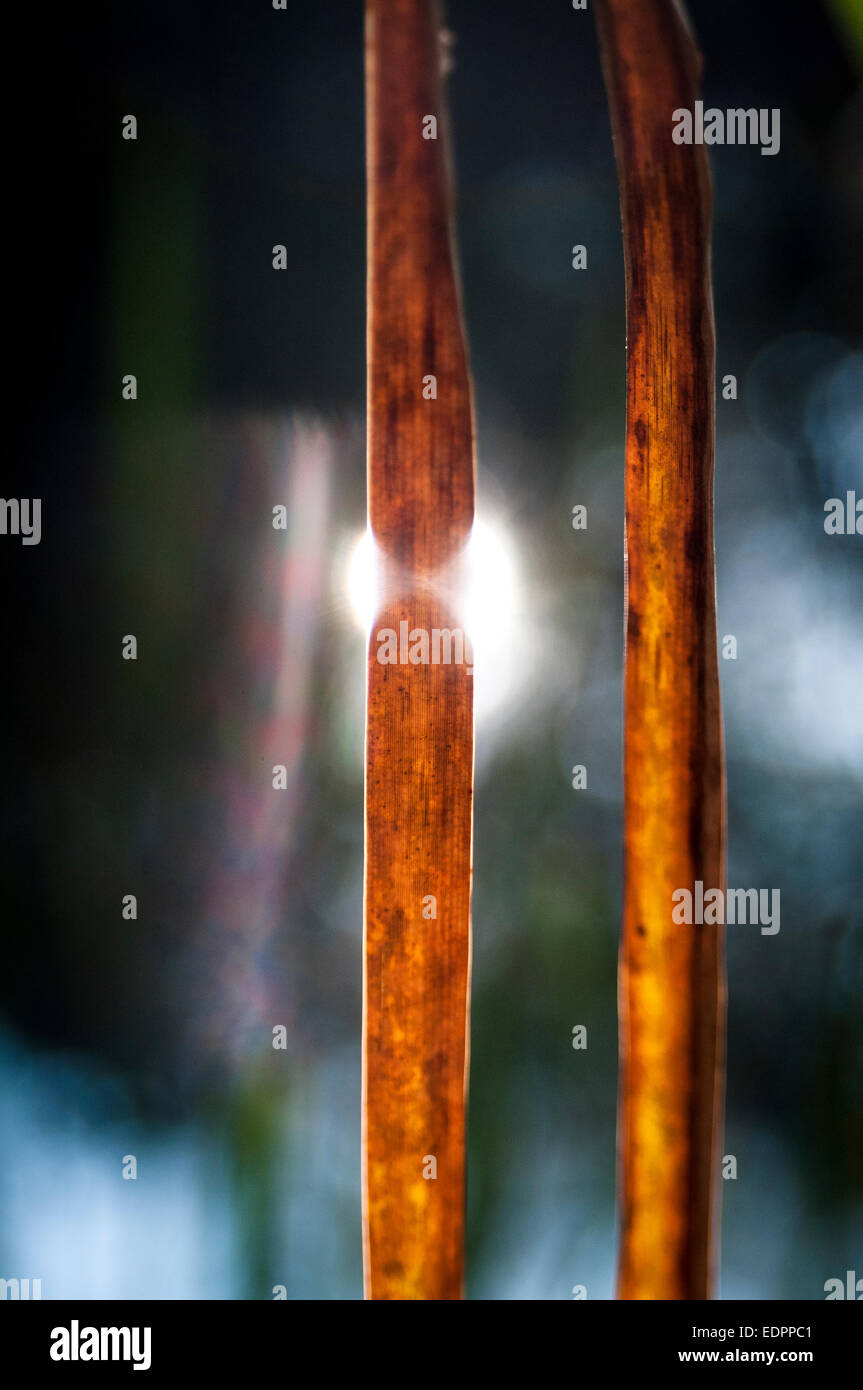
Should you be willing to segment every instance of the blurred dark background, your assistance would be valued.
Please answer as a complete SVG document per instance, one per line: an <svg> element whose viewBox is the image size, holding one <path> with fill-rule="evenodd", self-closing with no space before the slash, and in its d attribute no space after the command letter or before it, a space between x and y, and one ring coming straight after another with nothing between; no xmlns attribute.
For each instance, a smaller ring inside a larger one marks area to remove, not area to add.
<svg viewBox="0 0 863 1390"><path fill-rule="evenodd" d="M24 21L19 96L8 126L12 382L5 496L42 498L42 543L2 537L4 950L0 1000L0 1275L43 1278L43 1297L269 1298L278 1283L295 1299L360 1297L360 1094L363 640L356 545L364 526L365 263L361 4L334 0L319 6L149 0L144 6L41 6ZM477 405L487 658L478 699L470 1184L469 1296L490 1299L611 1297L614 1265L615 975L620 897L624 282L615 168L592 15L561 1L448 0L460 254ZM729 1070L725 1153L736 1155L738 1179L724 1183L723 1295L751 1299L823 1298L824 1280L863 1268L862 1136L863 540L823 533L824 501L863 487L861 5L691 0L708 105L781 108L781 153L714 147L717 375L736 374L739 399L717 402L717 542L720 633L737 636L738 659L722 662L729 776L729 884L781 889L781 933L729 929ZM588 246L588 271L571 270L573 244ZM588 531L571 530L574 504L588 505ZM138 400L120 399L124 374L137 374ZM575 763L588 765L588 790L571 790ZM137 635L138 661L120 659L124 635ZM121 139L123 115L138 117L138 141ZM271 789L274 763L288 768L287 792ZM588 1051L571 1048L576 1023L588 1026ZM288 270L272 270L273 245L287 246ZM121 1179L123 1156L137 1156L138 1180ZM271 1048L275 1024L288 1027L287 1051ZM137 895L137 920L122 918L123 895ZM272 529L275 505L288 507L288 530Z"/></svg>

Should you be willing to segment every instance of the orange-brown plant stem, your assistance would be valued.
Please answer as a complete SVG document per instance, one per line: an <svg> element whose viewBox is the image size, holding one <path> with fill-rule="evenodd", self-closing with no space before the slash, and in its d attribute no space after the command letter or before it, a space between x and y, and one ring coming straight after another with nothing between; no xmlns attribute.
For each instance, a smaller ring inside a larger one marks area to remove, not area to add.
<svg viewBox="0 0 863 1390"><path fill-rule="evenodd" d="M466 663L380 664L380 633L454 628L459 614L451 612L441 583L467 540L473 520L474 482L472 406L451 235L450 184L440 70L438 8L430 0L366 0L366 56L368 207L368 514L383 569L383 590L369 643L366 743L364 1050L363 1098L365 1291L372 1299L460 1299L463 1281L465 1110L469 973L473 739L472 677Z"/></svg>
<svg viewBox="0 0 863 1390"><path fill-rule="evenodd" d="M626 532L627 578L624 743L624 912L619 981L621 1066L619 1137L621 1221L618 1296L623 1299L706 1299L713 1291L718 1212L717 1171L723 1097L725 995L722 927L672 922L672 892L696 885L724 891L724 778L718 677L713 528L714 336L710 274L711 189L706 150L672 142L673 111L693 107L698 90L701 57L675 0L600 0L596 7L621 190L627 293Z"/></svg>

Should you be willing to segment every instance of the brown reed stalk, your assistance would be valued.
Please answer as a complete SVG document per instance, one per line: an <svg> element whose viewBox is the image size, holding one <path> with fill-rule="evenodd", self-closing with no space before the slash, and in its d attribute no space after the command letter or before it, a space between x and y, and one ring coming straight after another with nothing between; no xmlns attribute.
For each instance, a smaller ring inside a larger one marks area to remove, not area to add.
<svg viewBox="0 0 863 1390"><path fill-rule="evenodd" d="M451 193L440 69L438 7L431 0L366 0L366 53L368 208L368 516L381 558L384 590L369 644L366 743L366 806L363 1133L364 1161L364 1255L366 1296L375 1299L460 1299L463 1273L465 1107L469 976L473 749L472 679L465 664L380 665L377 633L406 621L410 631L455 625L438 582L468 539L473 517L474 483L472 406L451 234ZM433 130L425 117L436 117L437 139L423 137Z"/></svg>
<svg viewBox="0 0 863 1390"><path fill-rule="evenodd" d="M621 191L627 294L626 541L627 577L624 744L625 888L619 983L621 1070L619 1137L621 1224L618 1295L622 1299L704 1299L712 1296L718 1221L717 1165L723 1098L725 994L722 927L673 924L672 892L695 885L724 890L724 779L717 655L713 531L714 335L710 273L711 188L706 150L672 142L672 112L691 107L698 94L700 56L680 8L673 0L601 0L596 8Z"/></svg>

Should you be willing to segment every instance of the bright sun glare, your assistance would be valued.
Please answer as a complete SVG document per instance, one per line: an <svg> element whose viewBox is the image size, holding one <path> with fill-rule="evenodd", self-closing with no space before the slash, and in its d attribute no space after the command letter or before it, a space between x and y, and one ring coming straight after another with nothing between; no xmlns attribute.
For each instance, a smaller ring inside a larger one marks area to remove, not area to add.
<svg viewBox="0 0 863 1390"><path fill-rule="evenodd" d="M463 602L464 624L473 645L476 713L480 717L499 707L511 692L514 682L516 607L518 596L518 572L511 541L504 525L498 520L477 519L473 527L467 548L467 581ZM350 604L356 623L364 632L368 632L374 620L376 608L376 581L375 548L371 534L368 530L354 543L347 568L347 587Z"/></svg>

